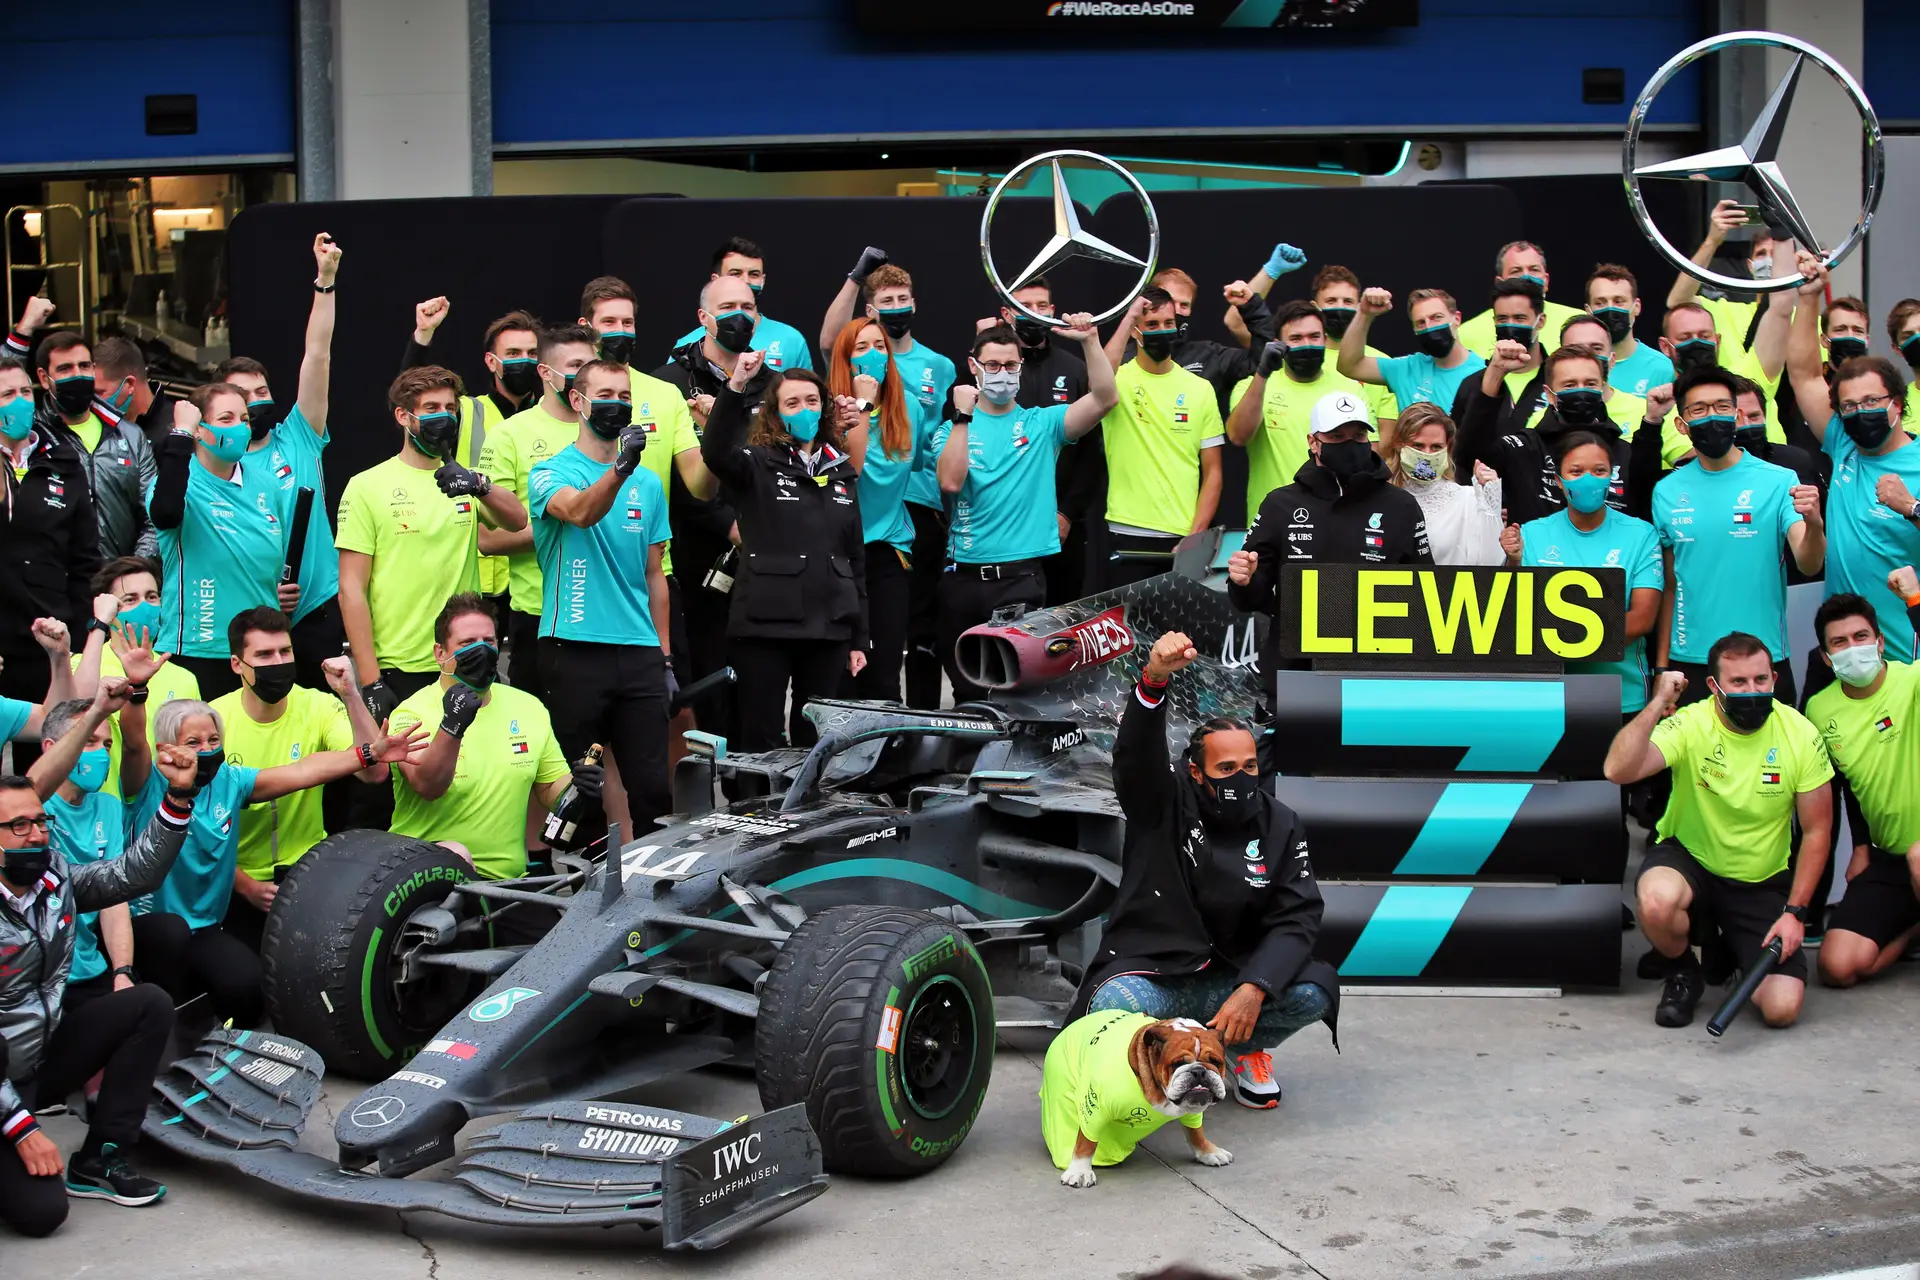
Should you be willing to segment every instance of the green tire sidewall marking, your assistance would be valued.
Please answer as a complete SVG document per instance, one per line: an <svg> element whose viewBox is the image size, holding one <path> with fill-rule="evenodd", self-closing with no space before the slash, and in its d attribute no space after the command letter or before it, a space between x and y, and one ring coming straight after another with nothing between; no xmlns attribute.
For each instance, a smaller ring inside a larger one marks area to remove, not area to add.
<svg viewBox="0 0 1920 1280"><path fill-rule="evenodd" d="M883 1113L891 1131L898 1137L904 1129L892 1106L889 1085L893 1082L898 1056L876 1045L875 1054L877 1089ZM899 986L891 986L886 1001L886 1006L895 1006L900 996ZM884 1022L884 1006L880 1016Z"/></svg>
<svg viewBox="0 0 1920 1280"><path fill-rule="evenodd" d="M952 974L942 973L935 975L917 990L910 1005L903 1013L901 1023L901 1035L905 1035L907 1027L912 1023L914 1012L930 993L949 986L958 991L974 1024L970 1030L977 1036L978 1030L978 1013L971 996L962 982ZM919 1102L902 1071L901 1080L903 1092L916 1114L928 1120L942 1120L957 1107L966 1089L963 1083L960 1097L943 1109L929 1110ZM970 1083L977 1055L971 1036L966 1046L968 1058L968 1074L966 1083Z"/></svg>
<svg viewBox="0 0 1920 1280"><path fill-rule="evenodd" d="M364 1022L371 1041L377 1052L384 1058L393 1058L393 1052L382 1036L377 1026L372 995L373 972L384 931L382 927L375 925L364 955L361 988L361 998Z"/></svg>

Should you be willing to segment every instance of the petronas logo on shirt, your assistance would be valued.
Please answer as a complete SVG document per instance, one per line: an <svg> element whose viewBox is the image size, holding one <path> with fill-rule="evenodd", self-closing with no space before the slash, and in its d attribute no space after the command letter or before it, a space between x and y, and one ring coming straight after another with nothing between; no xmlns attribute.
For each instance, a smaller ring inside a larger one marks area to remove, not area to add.
<svg viewBox="0 0 1920 1280"><path fill-rule="evenodd" d="M1890 716L1885 716L1876 721L1876 729L1881 732L1886 732L1891 730L1894 726L1894 719Z"/></svg>

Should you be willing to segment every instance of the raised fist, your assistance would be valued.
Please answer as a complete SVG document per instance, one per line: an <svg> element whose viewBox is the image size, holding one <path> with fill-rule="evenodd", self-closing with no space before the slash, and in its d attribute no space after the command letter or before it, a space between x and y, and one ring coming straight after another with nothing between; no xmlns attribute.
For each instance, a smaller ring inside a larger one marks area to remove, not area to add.
<svg viewBox="0 0 1920 1280"><path fill-rule="evenodd" d="M849 272L848 278L857 283L863 283L868 275L879 267L887 264L888 258L885 250L872 246L867 246L863 250L853 270Z"/></svg>
<svg viewBox="0 0 1920 1280"><path fill-rule="evenodd" d="M1392 310L1393 303L1392 294L1386 289L1371 286L1363 292L1360 299L1360 310L1362 314L1370 316L1382 315Z"/></svg>
<svg viewBox="0 0 1920 1280"><path fill-rule="evenodd" d="M1232 553L1229 559L1227 569L1229 580L1236 585L1247 586L1257 571L1259 556L1257 552L1242 549Z"/></svg>
<svg viewBox="0 0 1920 1280"><path fill-rule="evenodd" d="M971 414L977 406L978 398L978 388L968 385L956 385L951 389L956 414Z"/></svg>
<svg viewBox="0 0 1920 1280"><path fill-rule="evenodd" d="M1156 683L1164 683L1167 678L1196 659L1197 651L1186 634L1178 632L1167 632L1157 639L1152 647L1144 673Z"/></svg>
<svg viewBox="0 0 1920 1280"><path fill-rule="evenodd" d="M336 276L342 254L342 250L333 241L329 233L321 232L315 238L313 248L316 264L318 281L323 285L331 284Z"/></svg>
<svg viewBox="0 0 1920 1280"><path fill-rule="evenodd" d="M419 345L429 345L433 334L448 315L450 308L449 300L444 295L417 303L415 310L416 319L415 340Z"/></svg>
<svg viewBox="0 0 1920 1280"><path fill-rule="evenodd" d="M1508 559L1509 564L1519 564L1524 548L1524 542L1521 530L1518 525L1509 524L1503 528L1500 538L1500 544Z"/></svg>
<svg viewBox="0 0 1920 1280"><path fill-rule="evenodd" d="M1677 708L1679 701L1689 682L1683 672L1669 669L1659 673L1655 684L1654 701L1662 706L1662 714L1668 714Z"/></svg>

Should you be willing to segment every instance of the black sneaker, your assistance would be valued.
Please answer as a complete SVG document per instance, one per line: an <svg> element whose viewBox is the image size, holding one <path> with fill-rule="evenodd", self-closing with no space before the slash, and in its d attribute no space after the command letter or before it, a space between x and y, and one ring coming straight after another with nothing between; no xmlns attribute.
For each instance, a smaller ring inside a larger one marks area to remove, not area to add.
<svg viewBox="0 0 1920 1280"><path fill-rule="evenodd" d="M106 1142L97 1155L85 1156L75 1153L68 1163L65 1178L69 1197L106 1200L123 1206L136 1207L158 1202L166 1193L165 1185L136 1173L116 1144Z"/></svg>
<svg viewBox="0 0 1920 1280"><path fill-rule="evenodd" d="M1695 1009L1707 986L1699 967L1690 965L1683 968L1674 968L1667 976L1660 1001L1656 1009L1655 1022L1662 1027L1675 1028L1685 1027L1692 1022Z"/></svg>

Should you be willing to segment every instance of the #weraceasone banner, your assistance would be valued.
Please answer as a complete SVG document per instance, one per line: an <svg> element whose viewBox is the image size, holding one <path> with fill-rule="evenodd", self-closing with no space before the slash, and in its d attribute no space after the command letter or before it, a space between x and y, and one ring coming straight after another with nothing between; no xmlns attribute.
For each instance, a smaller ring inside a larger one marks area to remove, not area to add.
<svg viewBox="0 0 1920 1280"><path fill-rule="evenodd" d="M860 27L873 30L947 31L972 30L1054 32L1144 30L1346 30L1418 25L1419 0L983 0L964 6L897 0L855 0L856 21Z"/></svg>

